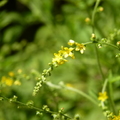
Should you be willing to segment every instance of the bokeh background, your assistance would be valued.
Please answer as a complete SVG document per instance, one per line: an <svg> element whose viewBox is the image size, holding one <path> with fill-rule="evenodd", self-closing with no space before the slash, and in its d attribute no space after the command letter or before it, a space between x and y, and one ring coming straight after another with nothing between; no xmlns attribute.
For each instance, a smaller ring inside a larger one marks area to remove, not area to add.
<svg viewBox="0 0 120 120"><path fill-rule="evenodd" d="M66 113L67 113L72 117L76 114L80 114L82 120L91 120L96 119L103 120L105 119L100 108L92 103L88 100L81 96L73 92L66 90L58 90L51 88L46 85L43 86L37 96L33 97L32 92L38 77L40 77L43 70L48 67L48 63L51 62L54 53L61 49L61 46L67 46L67 42L71 39L75 40L77 42L82 43L89 42L91 37L92 32L91 19L92 14L96 1L97 0L11 0L1 0L0 3L0 80L2 81L7 80L12 82L5 85L1 84L0 89L0 94L8 97L9 98L15 95L17 96L19 101L26 103L30 100L33 100L35 105L39 108L42 108L42 106L47 104L51 110L56 111L60 108L63 107ZM51 77L48 78L48 80L55 84L62 82L67 85L81 90L90 95L97 100L98 92L101 91L102 85L102 78L99 71L93 44L87 46L84 54L82 55L79 53L75 53L76 59L69 59L69 61L63 65L60 66L53 71ZM104 38L108 38L112 44L116 45L116 42L120 40L120 36L116 34L120 27L120 0L101 0L95 18L95 33L99 39ZM25 107L13 104L3 100L0 104L0 120L51 120L52 118L50 114L45 114L41 117L35 115L35 110L28 109ZM99 55L102 68L105 77L111 76L114 78L120 74L120 66L119 68L120 59L114 57L118 51L108 46L103 46L99 51ZM119 90L120 86L120 82L118 81L114 83L114 89L115 93L113 97L114 97L117 109L119 108L120 104ZM13 85L13 81L19 82ZM16 106L20 106L19 110Z"/></svg>

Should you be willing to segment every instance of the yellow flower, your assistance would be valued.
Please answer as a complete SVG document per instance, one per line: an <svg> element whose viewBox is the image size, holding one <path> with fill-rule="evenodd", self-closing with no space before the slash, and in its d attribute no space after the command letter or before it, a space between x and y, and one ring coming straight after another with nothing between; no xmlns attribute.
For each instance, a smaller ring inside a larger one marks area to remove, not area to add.
<svg viewBox="0 0 120 120"><path fill-rule="evenodd" d="M14 74L13 72L9 72L8 74L11 78L12 76L13 78Z"/></svg>
<svg viewBox="0 0 120 120"><path fill-rule="evenodd" d="M13 80L11 78L3 76L1 82L2 83L7 85L10 86L13 84Z"/></svg>
<svg viewBox="0 0 120 120"><path fill-rule="evenodd" d="M103 102L108 98L107 93L108 92L100 92L99 95L98 100L103 101Z"/></svg>
<svg viewBox="0 0 120 120"><path fill-rule="evenodd" d="M14 85L21 85L21 82L18 80L17 79L14 83Z"/></svg>
<svg viewBox="0 0 120 120"><path fill-rule="evenodd" d="M82 55L85 49L85 46L82 44L76 43L76 49L74 50L82 52L81 53Z"/></svg>
<svg viewBox="0 0 120 120"><path fill-rule="evenodd" d="M60 65L65 63L67 60L62 57L64 56L61 56L61 53L56 54L55 52L54 55L55 56L52 60L52 63L56 63Z"/></svg>
<svg viewBox="0 0 120 120"><path fill-rule="evenodd" d="M60 65L65 63L67 60L64 58L70 57L75 58L73 52L71 52L75 49L71 47L70 48L66 47L62 47L64 46L60 47L63 49L61 50L59 50L58 53L54 53L54 58L52 59L52 63L55 63L56 65L56 63Z"/></svg>
<svg viewBox="0 0 120 120"><path fill-rule="evenodd" d="M71 47L70 48L66 47L62 47L64 46L60 47L63 49L58 52L65 58L69 57L69 56L73 58L75 58L73 52L71 52L75 49Z"/></svg>
<svg viewBox="0 0 120 120"><path fill-rule="evenodd" d="M114 115L112 120L120 120L120 115L116 116Z"/></svg>
<svg viewBox="0 0 120 120"><path fill-rule="evenodd" d="M76 43L75 42L74 40L69 40L68 45L72 46Z"/></svg>

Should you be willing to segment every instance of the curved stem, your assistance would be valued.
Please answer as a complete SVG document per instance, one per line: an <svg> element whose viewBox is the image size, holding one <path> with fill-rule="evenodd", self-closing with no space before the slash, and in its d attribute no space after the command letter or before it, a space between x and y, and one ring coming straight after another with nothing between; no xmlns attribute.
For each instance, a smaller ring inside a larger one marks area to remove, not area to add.
<svg viewBox="0 0 120 120"><path fill-rule="evenodd" d="M112 44L108 43L101 43L107 45L119 50L120 49L116 46Z"/></svg>
<svg viewBox="0 0 120 120"><path fill-rule="evenodd" d="M100 2L100 0L97 0L92 14L92 33L96 32L93 30L95 29L94 25L95 21L94 23L95 19L95 15L97 10L97 8Z"/></svg>
<svg viewBox="0 0 120 120"><path fill-rule="evenodd" d="M81 91L72 87L67 87L66 85L65 89L76 92L77 93L81 95L89 100L95 104L98 105L98 104L93 98Z"/></svg>
<svg viewBox="0 0 120 120"><path fill-rule="evenodd" d="M94 42L87 42L85 43L81 43L84 45L92 44Z"/></svg>
<svg viewBox="0 0 120 120"><path fill-rule="evenodd" d="M58 89L63 89L63 88L74 92L77 93L86 98L95 104L98 105L98 103L91 97L85 93L79 90L72 87L68 87L64 85L60 86L61 85L56 85L50 82L46 82L47 85L53 88Z"/></svg>
<svg viewBox="0 0 120 120"><path fill-rule="evenodd" d="M112 85L109 81L108 87L108 91L110 104L114 114L116 114L115 103L114 105L113 94L113 90Z"/></svg>

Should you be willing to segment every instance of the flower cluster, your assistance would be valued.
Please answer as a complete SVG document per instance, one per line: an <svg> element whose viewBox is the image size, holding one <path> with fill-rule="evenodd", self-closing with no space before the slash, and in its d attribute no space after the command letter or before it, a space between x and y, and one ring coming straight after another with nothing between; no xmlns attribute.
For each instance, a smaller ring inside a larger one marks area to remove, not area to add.
<svg viewBox="0 0 120 120"><path fill-rule="evenodd" d="M73 40L69 40L68 45L72 46L74 47L68 47L70 48L66 47L63 47L62 45L61 50L58 51L58 53L54 53L54 59L53 57L52 62L55 66L63 64L68 61L65 59L68 57L70 57L74 59L75 57L73 51L80 51L80 52L82 55L85 49L85 46L82 44L78 43Z"/></svg>
<svg viewBox="0 0 120 120"><path fill-rule="evenodd" d="M120 120L120 111L118 115L115 115L111 112L109 112L107 116L108 118L108 120Z"/></svg>
<svg viewBox="0 0 120 120"><path fill-rule="evenodd" d="M52 63L58 65L65 64L63 63L67 62L66 58L68 57L72 57L74 59L75 58L73 52L71 52L75 49L73 48L69 47L71 48L65 47L62 46L61 48L63 48L57 52L59 53L54 53L54 58L52 59Z"/></svg>
<svg viewBox="0 0 120 120"><path fill-rule="evenodd" d="M36 95L38 92L43 83L46 81L46 77L51 75L51 70L52 72L53 68L63 64L68 61L67 58L70 57L74 59L75 58L74 53L74 51L80 51L80 52L82 55L85 49L85 46L82 44L78 43L73 40L69 40L68 45L70 45L70 47L63 47L62 45L61 50L58 51L58 53L54 53L54 58L52 58L52 62L50 63L49 64L50 67L47 69L43 70L42 76L41 76L36 84L36 86L35 86L33 91L33 95Z"/></svg>
<svg viewBox="0 0 120 120"><path fill-rule="evenodd" d="M7 76L2 76L0 83L1 84L7 86L17 85L21 85L21 83L17 78L16 80L15 73L11 71L10 71Z"/></svg>
<svg viewBox="0 0 120 120"><path fill-rule="evenodd" d="M84 45L76 42L73 40L69 40L68 45L73 46L75 45L75 51L80 51L81 54L83 54L85 49L86 49Z"/></svg>
<svg viewBox="0 0 120 120"><path fill-rule="evenodd" d="M6 86L19 85L21 85L21 83L19 79L17 78L16 77L15 73L11 71L7 73L9 74L5 76L2 76L0 80L0 84ZM19 69L17 72L17 74L20 74L22 72L19 72L23 70Z"/></svg>
<svg viewBox="0 0 120 120"><path fill-rule="evenodd" d="M11 77L2 76L1 83L7 85L8 86L12 86L13 82L13 79L9 78Z"/></svg>
<svg viewBox="0 0 120 120"><path fill-rule="evenodd" d="M120 120L120 115L116 116L117 115L114 115L112 120Z"/></svg>

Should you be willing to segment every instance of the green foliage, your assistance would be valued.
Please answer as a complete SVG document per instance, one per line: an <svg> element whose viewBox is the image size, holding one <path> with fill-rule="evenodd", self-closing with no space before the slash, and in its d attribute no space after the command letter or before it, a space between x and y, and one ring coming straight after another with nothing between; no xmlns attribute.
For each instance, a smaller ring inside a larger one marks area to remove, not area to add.
<svg viewBox="0 0 120 120"><path fill-rule="evenodd" d="M97 1L100 0L15 0L11 1L3 0L0 3L0 120L38 120L70 120L68 119L77 120L90 120L97 119L104 120L106 119L102 113L102 109L98 107L99 102L97 98L101 89L107 90L109 97L107 104L109 110L116 114L120 107L120 68L119 66L120 62L120 23L120 16L119 12L120 6L120 1L101 0L96 9L94 9ZM56 68L53 64L49 64L52 60L54 58L53 53L57 53L61 48L61 46L68 46L67 44L70 39L72 39L79 43L82 43L87 47L83 55L78 52L74 52L75 59L69 59L65 64L61 65ZM35 96L32 95L36 83L42 88L38 89L38 94ZM95 10L94 21L92 16ZM107 80L107 82L102 82Z"/></svg>

